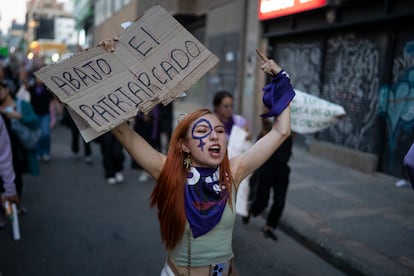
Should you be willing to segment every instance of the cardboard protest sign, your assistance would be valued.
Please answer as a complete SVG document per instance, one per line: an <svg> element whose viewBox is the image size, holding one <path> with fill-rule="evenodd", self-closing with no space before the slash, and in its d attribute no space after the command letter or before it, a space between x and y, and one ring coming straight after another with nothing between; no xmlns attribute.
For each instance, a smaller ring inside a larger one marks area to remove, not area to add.
<svg viewBox="0 0 414 276"><path fill-rule="evenodd" d="M317 132L327 128L337 123L338 117L346 114L345 109L341 106L310 94L295 89L296 94L290 105L291 111L291 127L292 131L302 134Z"/></svg>
<svg viewBox="0 0 414 276"><path fill-rule="evenodd" d="M108 52L101 47L96 47L80 53L58 63L43 68L35 73L62 102L67 105L69 110L85 141L89 141L133 117L139 111L148 112L159 103L168 104L189 88L218 62L218 58L214 55L164 9L159 6L153 6L121 33L114 53Z"/></svg>

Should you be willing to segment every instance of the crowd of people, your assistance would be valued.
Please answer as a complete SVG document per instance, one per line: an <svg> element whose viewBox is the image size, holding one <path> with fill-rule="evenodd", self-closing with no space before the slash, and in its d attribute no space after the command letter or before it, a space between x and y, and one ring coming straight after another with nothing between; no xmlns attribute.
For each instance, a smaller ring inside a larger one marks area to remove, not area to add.
<svg viewBox="0 0 414 276"><path fill-rule="evenodd" d="M151 207L157 207L162 241L168 253L168 257L160 275L209 275L218 269L222 275L237 275L233 260L232 235L236 215L235 202L238 188L243 180L249 179L248 215L241 218L244 223L264 212L270 202L270 195L273 194L272 204L263 225L259 230L265 238L278 239L274 230L278 227L285 205L289 182L290 170L288 163L292 153L293 138L290 128L290 113L289 104L295 95L288 76L274 60L267 58L259 52L262 62L261 69L268 75L270 83L265 87L263 101L262 127L254 142L246 118L233 112L233 95L228 91L222 90L215 93L211 109L200 109L184 116L173 131L173 115L172 104L155 106L149 113L138 112L131 123L125 122L94 140L100 147L102 160L103 177L110 185L124 182L125 148L131 156L131 168L140 171L139 182L154 181L155 185L150 198ZM8 67L0 67L0 190L3 207L6 200L17 205L20 213L25 214L27 210L23 203L23 174L40 175L40 162L51 162L51 131L58 123L68 128L71 134L71 142L68 148L73 156L81 157L80 133L67 108L62 106L41 80L24 70L14 73ZM17 121L32 129L39 129L40 135L35 147L27 148L12 125ZM242 129L249 146L232 156L228 150L232 132L236 128ZM84 163L92 165L92 145L82 139ZM404 161L412 183L414 145ZM7 221L4 208L0 207L0 228L5 226ZM108 50L112 50L116 41L112 39L100 44ZM163 145L161 138L163 134L167 137L168 144Z"/></svg>
<svg viewBox="0 0 414 276"><path fill-rule="evenodd" d="M85 142L69 111L54 95L39 78L35 77L34 72L43 66L39 64L36 68L28 70L24 65L14 70L12 66L1 64L0 69L0 113L1 117L0 134L2 138L0 142L1 151L0 156L1 160L0 171L0 194L2 194L2 203L0 207L0 228L4 227L7 222L4 206L5 200L16 203L21 214L25 214L28 210L23 201L23 191L24 173L36 176L40 174L41 163L51 162L51 150L52 129L57 126L65 126L69 131L72 138L68 147L70 157L76 157L75 161L82 155L86 164L92 164L92 142ZM160 106L153 110L150 115L138 113L132 128L140 133L144 130L143 136L155 146L161 150L161 134L171 137L172 127L172 103L167 106ZM94 140L99 147L102 159L103 176L108 184L115 184L124 182L123 170L125 158L122 146L111 132L109 132ZM19 135L18 131L14 127L16 123L32 131L40 133L29 149ZM143 170L138 181L147 181L146 175ZM133 162L130 167L139 169ZM145 128L151 128L147 135ZM157 112L157 116L152 116L153 112ZM148 117L152 121L147 124Z"/></svg>
<svg viewBox="0 0 414 276"><path fill-rule="evenodd" d="M8 222L4 208L6 200L12 203L16 203L20 214L26 214L28 211L23 199L24 175L29 174L35 176L40 174L41 163L51 162L51 150L52 129L59 125L67 127L71 136L71 142L68 146L72 157L79 157L81 150L80 142L82 143L84 160L86 164L92 164L92 147L91 142L87 143L80 137L80 133L67 108L63 106L41 80L35 77L33 72L39 68L28 71L23 66L18 70L13 70L11 66L1 66L0 67L0 134L1 138L0 143L1 150L0 155L0 192L1 196L0 215L0 228L4 227ZM124 154L122 146L109 131L108 133L96 139L101 149L103 174L108 184L120 183L124 181L123 170ZM27 128L40 133L32 147L28 148L14 127L17 123ZM164 128L170 136L172 126L165 127L165 115L163 115L164 122L161 126L161 118L155 123L160 125L155 134L160 135Z"/></svg>
<svg viewBox="0 0 414 276"><path fill-rule="evenodd" d="M0 180L4 185L0 185L0 190L6 190L6 194L10 193L11 179L16 191L16 197L12 197L11 201L18 204L18 211L23 214L27 212L27 208L23 205L23 190L24 174L39 175L40 171L39 161L49 162L50 158L50 149L51 145L50 130L54 126L56 117L54 115L56 112L54 104L55 100L53 95L39 79L37 79L29 72L22 69L13 71L10 66L0 66L0 112L3 126L1 129L1 135L9 138L0 140L5 151L2 150L2 156L6 152L10 152L11 167L13 178L7 171L11 169L3 166L0 173L2 176ZM29 129L38 133L37 138L30 137L25 139L22 133L22 129ZM5 226L6 220L3 208L0 208L0 227ZM26 139L37 139L34 141L29 141ZM4 173L10 176L5 178ZM3 204L5 199L3 196Z"/></svg>

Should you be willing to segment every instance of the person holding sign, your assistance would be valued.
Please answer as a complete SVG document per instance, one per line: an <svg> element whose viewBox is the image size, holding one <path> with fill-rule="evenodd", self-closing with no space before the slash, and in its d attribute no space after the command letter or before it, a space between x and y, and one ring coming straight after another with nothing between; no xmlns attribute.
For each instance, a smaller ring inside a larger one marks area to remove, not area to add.
<svg viewBox="0 0 414 276"><path fill-rule="evenodd" d="M152 147L125 122L114 128L112 132L132 157L157 182L149 200L152 207L157 207L162 241L168 253L168 257L160 275L212 275L216 272L220 275L237 275L233 265L232 234L236 216L235 205L236 191L241 181L265 162L290 134L290 111L289 104L294 95L288 79L275 61L267 59L262 53L257 52L262 60L261 70L273 77L272 83L268 85L262 100L271 112L262 115L274 117L272 129L258 141L247 151L231 159L227 156L227 141L224 126L215 113L208 109L199 109L185 116L178 124L172 134L167 155L163 154ZM109 51L115 51L116 39L108 39L99 44Z"/></svg>

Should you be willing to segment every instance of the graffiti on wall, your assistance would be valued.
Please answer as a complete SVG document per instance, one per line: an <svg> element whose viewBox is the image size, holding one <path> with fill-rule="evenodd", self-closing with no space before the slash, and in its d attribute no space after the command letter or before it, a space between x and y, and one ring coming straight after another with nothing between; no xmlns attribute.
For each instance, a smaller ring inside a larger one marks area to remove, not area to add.
<svg viewBox="0 0 414 276"><path fill-rule="evenodd" d="M404 45L402 53L399 57L398 55L393 62L393 82L397 82L400 77L407 69L408 68L414 66L414 39L413 41L409 41Z"/></svg>
<svg viewBox="0 0 414 276"><path fill-rule="evenodd" d="M276 43L276 58L291 75L293 87L339 104L345 108L347 115L334 126L317 134L318 139L324 140L361 151L379 154L382 171L397 176L402 176L401 160L414 139L414 40L401 40L394 54L392 69L392 80L390 84L384 84L381 78L383 66L391 66L384 63L385 51L390 45L386 44L385 33L358 35L353 33L331 36L326 42L326 51L323 53L322 43ZM412 31L407 33L396 37L412 37ZM321 79L321 69L324 73Z"/></svg>
<svg viewBox="0 0 414 276"><path fill-rule="evenodd" d="M292 78L292 84L294 88L314 95L319 97L320 91L321 53L321 43L281 43L277 45L277 62L282 65Z"/></svg>
<svg viewBox="0 0 414 276"><path fill-rule="evenodd" d="M366 141L368 141L365 136L374 123L377 112L376 111L378 100L379 78L378 70L379 66L379 51L376 45L371 41L367 39L358 39L352 33L344 36L339 35L328 40L327 49L327 55L330 59L326 66L327 78L324 84L323 94L330 100L343 106L347 112L347 116L336 125L328 130L328 135L334 143L343 145L347 147L367 152L374 152L374 144Z"/></svg>
<svg viewBox="0 0 414 276"><path fill-rule="evenodd" d="M390 85L385 85L381 86L380 91L379 112L385 115L387 120L388 136L388 149L391 154L388 162L388 166L392 167L395 159L397 143L399 144L399 136L406 137L413 133L414 121L414 41L410 41L405 44L401 55L396 57L393 62L393 83ZM413 141L414 137L411 137L411 141ZM406 145L407 149L410 145Z"/></svg>

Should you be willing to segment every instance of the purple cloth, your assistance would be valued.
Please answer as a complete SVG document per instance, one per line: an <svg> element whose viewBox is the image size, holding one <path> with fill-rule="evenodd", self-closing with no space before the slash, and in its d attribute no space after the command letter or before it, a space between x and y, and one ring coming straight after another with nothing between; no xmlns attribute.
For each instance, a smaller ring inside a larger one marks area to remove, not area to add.
<svg viewBox="0 0 414 276"><path fill-rule="evenodd" d="M261 115L263 117L276 117L287 107L294 97L295 93L290 83L290 80L287 74L283 69L277 75L273 77L271 83L267 85L263 88L263 103L269 110L268 112Z"/></svg>
<svg viewBox="0 0 414 276"><path fill-rule="evenodd" d="M224 122L224 126L226 135L228 138L231 132L231 130L234 124L234 120L232 116L227 122Z"/></svg>
<svg viewBox="0 0 414 276"><path fill-rule="evenodd" d="M404 158L404 167L405 167L409 182L414 190L414 143L413 143Z"/></svg>
<svg viewBox="0 0 414 276"><path fill-rule="evenodd" d="M236 114L235 114L226 122L224 122L224 126L227 139L228 138L229 138L233 126L235 125L242 128L246 127L247 121L243 116Z"/></svg>
<svg viewBox="0 0 414 276"><path fill-rule="evenodd" d="M0 176L3 181L3 186L5 191L4 194L6 196L11 196L16 195L16 190L14 180L15 182L15 175L13 167L12 158L11 144L8 132L4 121L3 120L2 116L0 116Z"/></svg>
<svg viewBox="0 0 414 276"><path fill-rule="evenodd" d="M228 199L228 193L225 187L221 187L218 180L219 178L219 168L201 168L191 167L187 177L187 182L185 188L185 209L187 218L194 238L198 237L205 234L215 227L220 221Z"/></svg>

